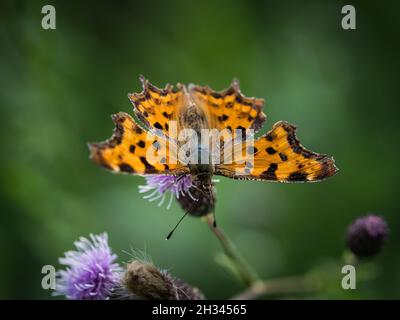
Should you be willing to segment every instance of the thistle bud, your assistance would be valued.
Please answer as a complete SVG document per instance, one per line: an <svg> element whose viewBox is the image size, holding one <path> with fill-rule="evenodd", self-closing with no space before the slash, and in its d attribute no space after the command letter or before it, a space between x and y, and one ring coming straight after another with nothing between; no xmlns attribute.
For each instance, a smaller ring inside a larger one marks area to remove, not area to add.
<svg viewBox="0 0 400 320"><path fill-rule="evenodd" d="M389 230L386 221L381 217L374 215L370 215L356 219L351 225L350 225L347 232L346 241L347 245L352 252L357 256L362 257L372 256L376 254L380 251L388 236Z"/></svg>
<svg viewBox="0 0 400 320"><path fill-rule="evenodd" d="M168 272L156 268L152 263L136 260L135 260L128 264L122 280L123 287L129 292L133 299L160 300L198 300L205 299L203 295L198 289L191 286L181 280L171 276Z"/></svg>

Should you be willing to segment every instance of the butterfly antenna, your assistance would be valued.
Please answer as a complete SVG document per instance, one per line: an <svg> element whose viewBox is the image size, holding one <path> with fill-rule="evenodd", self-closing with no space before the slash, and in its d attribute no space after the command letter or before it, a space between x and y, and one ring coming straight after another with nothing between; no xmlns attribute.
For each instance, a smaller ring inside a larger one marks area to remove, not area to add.
<svg viewBox="0 0 400 320"><path fill-rule="evenodd" d="M181 222L186 216L189 212L188 210L180 219L175 226L170 232L167 236L166 239L167 240L169 240L172 236L174 232L177 228Z"/></svg>
<svg viewBox="0 0 400 320"><path fill-rule="evenodd" d="M170 232L165 239L168 240L171 238L174 232L182 221L187 215L188 214L191 212L194 206L195 202L193 202L191 206L179 220L175 226Z"/></svg>

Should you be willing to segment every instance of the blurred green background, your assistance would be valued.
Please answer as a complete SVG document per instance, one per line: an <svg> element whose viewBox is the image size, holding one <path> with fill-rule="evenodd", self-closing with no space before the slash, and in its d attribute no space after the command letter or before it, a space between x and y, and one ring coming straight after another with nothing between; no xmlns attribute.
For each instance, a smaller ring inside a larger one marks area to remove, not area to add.
<svg viewBox="0 0 400 320"><path fill-rule="evenodd" d="M0 5L0 136L1 142L0 217L0 298L51 298L51 293L41 288L41 267L46 264L58 265L57 261L79 236L107 231L113 248L122 263L130 258L123 250L144 249L158 265L202 289L208 298L227 298L242 290L242 285L216 263L214 257L220 250L219 244L200 219L187 218L170 241L163 240L182 213L176 202L169 211L143 199L137 189L144 178L113 175L89 161L86 142L107 139L114 128L109 115L119 111L132 112L126 93L142 91L138 78L141 73L161 88L168 82L206 84L217 90L225 89L234 77L239 78L244 95L265 98L267 119L263 132L268 131L277 120L285 120L298 125L298 135L304 145L312 150L333 155L340 170L339 174L326 182L314 184L285 184L233 181L222 177L217 186L217 214L220 226L226 230L251 265L265 278L295 275L328 267L340 280L345 228L357 216L372 212L382 215L388 220L391 230L390 240L383 253L371 261L377 273L375 278L358 283L357 290L343 291L339 281L332 281L323 292L300 297L336 298L400 298L399 209L398 191L400 186L399 153L399 18L400 5L386 1L375 3L350 1L357 9L357 30L342 30L341 25L341 7L348 2L334 1L200 1L2 1ZM53 4L57 11L57 30L41 29L41 9L44 4Z"/></svg>

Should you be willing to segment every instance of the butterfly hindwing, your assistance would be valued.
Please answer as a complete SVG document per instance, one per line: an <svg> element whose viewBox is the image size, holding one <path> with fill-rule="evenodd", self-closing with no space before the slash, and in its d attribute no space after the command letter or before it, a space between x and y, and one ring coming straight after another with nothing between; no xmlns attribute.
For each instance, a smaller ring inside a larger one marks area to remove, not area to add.
<svg viewBox="0 0 400 320"><path fill-rule="evenodd" d="M131 116L123 112L121 112L112 116L112 119L116 126L112 137L108 140L104 142L90 144L90 158L100 165L114 172L123 172L133 174L174 174L180 172L185 171L185 168L178 164L176 158L173 153L169 151L170 142L140 127ZM158 155L160 160L153 161Z"/></svg>
<svg viewBox="0 0 400 320"><path fill-rule="evenodd" d="M254 146L246 147L245 143L241 146L239 154L231 164L221 164L216 166L215 174L221 175L236 179L253 180L266 180L284 182L308 182L319 181L334 175L337 171L333 159L325 155L318 154L305 149L297 138L295 132L296 127L284 121L280 121L274 125L271 131L254 141ZM233 150L225 150L225 152L230 152Z"/></svg>

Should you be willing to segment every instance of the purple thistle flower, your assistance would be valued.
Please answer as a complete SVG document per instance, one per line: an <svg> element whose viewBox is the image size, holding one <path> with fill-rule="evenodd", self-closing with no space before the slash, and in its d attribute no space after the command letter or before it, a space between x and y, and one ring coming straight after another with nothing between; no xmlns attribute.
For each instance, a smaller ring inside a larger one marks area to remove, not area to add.
<svg viewBox="0 0 400 320"><path fill-rule="evenodd" d="M59 259L60 264L67 266L67 268L58 272L57 283L55 295L65 295L67 299L80 300L104 300L109 298L113 290L119 282L122 269L115 261L117 256L111 252L108 242L108 237L106 233L98 235L90 235L90 239L80 237L79 241L73 242L77 250L65 252L65 256Z"/></svg>
<svg viewBox="0 0 400 320"><path fill-rule="evenodd" d="M346 241L347 245L354 254L360 257L365 257L374 255L378 253L381 249L388 236L389 230L386 221L381 217L374 215L370 215L356 219L349 227L347 234Z"/></svg>
<svg viewBox="0 0 400 320"><path fill-rule="evenodd" d="M174 195L178 200L182 196L189 195L189 197L196 201L189 189L192 187L192 179L190 174L186 174L178 177L170 175L153 175L145 177L146 181L146 185L139 186L139 193L147 193L143 198L151 201L160 200L157 206L161 206L164 202L166 198L167 193L170 192L170 198L167 206L168 210L171 206Z"/></svg>

